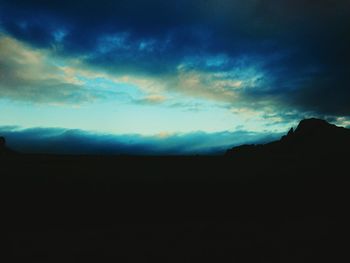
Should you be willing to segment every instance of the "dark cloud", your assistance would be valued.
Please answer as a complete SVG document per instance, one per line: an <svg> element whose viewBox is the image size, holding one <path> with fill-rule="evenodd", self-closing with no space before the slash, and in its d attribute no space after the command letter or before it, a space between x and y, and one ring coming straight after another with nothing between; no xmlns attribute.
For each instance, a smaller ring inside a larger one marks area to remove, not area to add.
<svg viewBox="0 0 350 263"><path fill-rule="evenodd" d="M349 102L350 44L350 2L346 0L288 0L284 1L274 0L269 1L257 0L240 1L236 0L149 1L134 0L130 1L46 1L36 0L20 1L14 0L8 1L2 0L0 12L2 29L8 34L36 46L56 49L61 55L82 57L84 61L92 66L115 72L131 72L139 74L154 75L165 78L175 73L179 65L194 57L205 58L219 54L226 54L229 62L219 65L203 63L192 64L195 69L202 72L228 72L237 66L236 60L243 56L250 58L248 66L258 62L264 75L256 86L239 91L240 97L249 103L256 102L258 106L269 104L318 114L350 116Z"/></svg>
<svg viewBox="0 0 350 263"><path fill-rule="evenodd" d="M70 154L126 154L149 155L161 155L174 154L178 155L185 154L219 154L223 152L234 145L250 142L258 143L270 141L279 137L280 134L272 134L257 133L244 131L212 133L196 132L184 134L160 134L155 136L127 135L111 135L97 134L80 130L72 130L53 128L39 128L23 129L13 126L4 126L0 128L0 134L6 138L9 147L22 152L43 153Z"/></svg>

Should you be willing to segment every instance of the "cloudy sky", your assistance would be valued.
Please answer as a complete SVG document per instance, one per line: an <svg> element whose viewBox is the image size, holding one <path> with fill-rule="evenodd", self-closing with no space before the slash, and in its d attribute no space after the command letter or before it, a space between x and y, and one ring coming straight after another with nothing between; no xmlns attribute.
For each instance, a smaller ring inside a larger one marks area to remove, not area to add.
<svg viewBox="0 0 350 263"><path fill-rule="evenodd" d="M0 0L0 131L15 148L30 151L69 152L84 152L173 154L209 153L223 150L236 144L265 141L277 137L304 117L321 117L343 126L350 125L350 2L346 0L244 0L182 0L174 1L152 0L88 1Z"/></svg>

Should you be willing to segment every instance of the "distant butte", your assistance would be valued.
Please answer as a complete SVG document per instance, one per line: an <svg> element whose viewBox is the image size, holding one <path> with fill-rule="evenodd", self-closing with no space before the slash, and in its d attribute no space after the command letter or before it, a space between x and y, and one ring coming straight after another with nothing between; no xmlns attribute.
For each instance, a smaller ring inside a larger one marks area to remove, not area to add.
<svg viewBox="0 0 350 263"><path fill-rule="evenodd" d="M312 118L310 119L305 119L301 121L295 130L292 127L287 134L283 136L280 140L271 142L266 144L253 145L243 145L230 149L226 152L226 156L260 156L265 155L265 156L288 155L311 155L312 157L321 155L340 154L350 153L350 130L348 129L331 124L326 121L321 119Z"/></svg>

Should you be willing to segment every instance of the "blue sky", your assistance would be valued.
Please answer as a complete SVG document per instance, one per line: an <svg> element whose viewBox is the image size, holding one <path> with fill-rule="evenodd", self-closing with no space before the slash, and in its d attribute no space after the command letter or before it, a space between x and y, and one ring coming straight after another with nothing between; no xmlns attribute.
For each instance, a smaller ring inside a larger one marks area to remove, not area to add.
<svg viewBox="0 0 350 263"><path fill-rule="evenodd" d="M79 1L69 2L30 0L26 1L0 0L0 125L17 149L22 148L13 138L25 145L27 151L35 151L35 145L23 141L20 136L28 141L47 140L41 133L58 135L55 131L79 131L77 136L89 145L93 142L107 145L106 136L112 136L116 147L123 145L121 152L153 154L209 153L242 143L259 142L275 138L303 118L319 117L344 126L350 125L350 103L349 77L350 69L349 4L346 0L328 1L275 0L267 1L252 0L242 1L214 0L198 1L143 1L139 0L123 1ZM27 131L36 131L36 137L27 136ZM135 145L124 144L131 138L135 139Z"/></svg>

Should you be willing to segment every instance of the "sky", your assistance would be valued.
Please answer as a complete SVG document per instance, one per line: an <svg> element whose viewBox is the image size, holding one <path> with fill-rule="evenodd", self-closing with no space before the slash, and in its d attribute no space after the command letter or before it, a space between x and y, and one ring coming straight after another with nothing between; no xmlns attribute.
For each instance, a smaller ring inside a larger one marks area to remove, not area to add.
<svg viewBox="0 0 350 263"><path fill-rule="evenodd" d="M52 1L36 0L0 0L0 135L6 136L9 145L16 149L28 152L142 154L207 154L223 152L234 145L263 142L277 138L304 118L318 117L342 126L350 126L350 2L346 0L214 0L183 0L173 1L151 0L98 0Z"/></svg>

